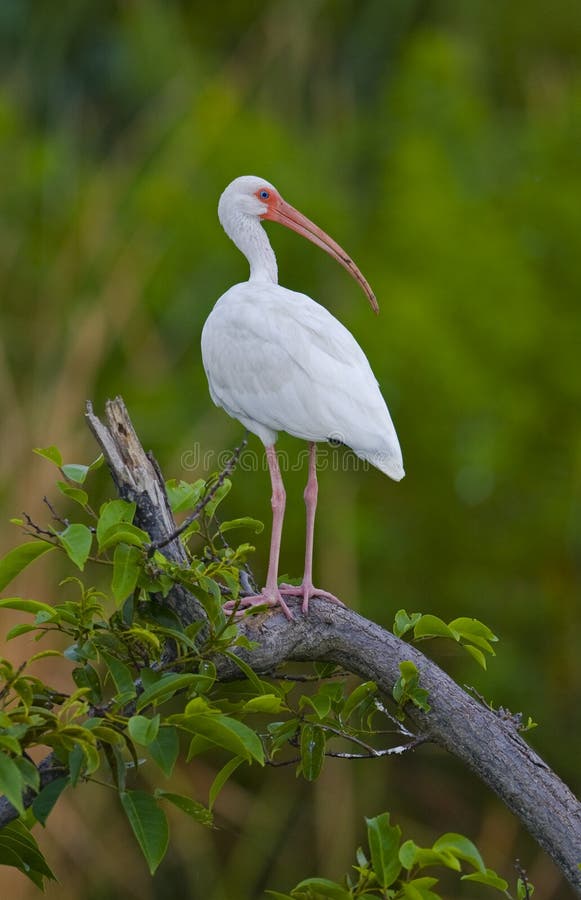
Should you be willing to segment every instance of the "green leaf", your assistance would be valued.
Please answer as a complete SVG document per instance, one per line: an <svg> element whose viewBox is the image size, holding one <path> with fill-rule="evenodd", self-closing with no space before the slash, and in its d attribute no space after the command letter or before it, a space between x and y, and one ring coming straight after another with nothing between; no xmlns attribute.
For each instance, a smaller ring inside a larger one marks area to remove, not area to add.
<svg viewBox="0 0 581 900"><path fill-rule="evenodd" d="M485 869L484 872L479 871L461 877L461 881L467 881L480 883L496 889L504 894L508 888L508 882L499 876L491 869Z"/></svg>
<svg viewBox="0 0 581 900"><path fill-rule="evenodd" d="M213 824L213 817L211 811L202 804L186 796L157 789L155 793L156 798L160 798L169 801L197 822L204 825L209 826Z"/></svg>
<svg viewBox="0 0 581 900"><path fill-rule="evenodd" d="M379 884L383 887L388 887L394 883L398 877L401 870L401 866L398 854L401 836L401 829L397 826L391 826L389 813L384 813L376 817L366 819L369 845L372 863Z"/></svg>
<svg viewBox="0 0 581 900"><path fill-rule="evenodd" d="M209 809L212 810L217 797L226 782L237 768L245 761L245 757L234 757L220 769L213 781L209 791Z"/></svg>
<svg viewBox="0 0 581 900"><path fill-rule="evenodd" d="M264 524L260 521L254 518L248 516L244 516L235 519L220 523L220 532L226 532L234 529L247 527L252 529L256 534L261 533L264 529Z"/></svg>
<svg viewBox="0 0 581 900"><path fill-rule="evenodd" d="M101 452L93 461L88 467L88 471L92 472L101 468L104 463L104 456Z"/></svg>
<svg viewBox="0 0 581 900"><path fill-rule="evenodd" d="M249 761L254 758L260 765L264 765L264 752L261 741L256 732L243 723L227 716L219 715L197 715L184 718L184 727L196 734L200 735L216 744Z"/></svg>
<svg viewBox="0 0 581 900"><path fill-rule="evenodd" d="M7 632L6 637L6 641L9 641L23 634L29 633L32 631L37 631L36 626L32 625L22 624L14 627Z"/></svg>
<svg viewBox="0 0 581 900"><path fill-rule="evenodd" d="M156 682L144 691L138 698L136 710L138 712L153 703L167 700L177 692L191 686L199 676L192 673L183 674L171 673L163 676Z"/></svg>
<svg viewBox="0 0 581 900"><path fill-rule="evenodd" d="M467 862L480 872L485 872L486 868L479 852L475 845L467 838L461 834L453 833L446 833L436 840L433 845L432 849L438 852L443 851L451 853L458 858Z"/></svg>
<svg viewBox="0 0 581 900"><path fill-rule="evenodd" d="M58 535L59 540L66 551L69 557L78 567L82 571L91 549L92 541L92 535L90 530L85 524L75 523L68 526L63 532Z"/></svg>
<svg viewBox="0 0 581 900"><path fill-rule="evenodd" d="M87 492L79 488L74 487L65 482L61 481L57 482L57 486L61 493L76 502L84 508L87 506L88 500L88 496Z"/></svg>
<svg viewBox="0 0 581 900"><path fill-rule="evenodd" d="M4 589L16 576L35 560L46 553L55 549L55 545L44 541L32 541L15 548L7 553L0 561L0 591Z"/></svg>
<svg viewBox="0 0 581 900"><path fill-rule="evenodd" d="M156 737L148 746L148 751L150 755L166 776L170 778L179 754L179 742L178 731L174 726L168 725L162 725L159 729Z"/></svg>
<svg viewBox="0 0 581 900"><path fill-rule="evenodd" d="M151 718L140 715L134 715L128 721L128 731L132 740L143 746L148 746L155 740L159 732L160 716L157 715Z"/></svg>
<svg viewBox="0 0 581 900"><path fill-rule="evenodd" d="M24 862L18 851L21 848L15 849L12 841L7 841L0 831L0 865L13 867L18 869L27 875L37 887L42 887L42 879L38 880Z"/></svg>
<svg viewBox="0 0 581 900"><path fill-rule="evenodd" d="M87 474L89 470L89 466L81 464L66 464L61 466L61 470L66 477L72 481L82 484L86 479Z"/></svg>
<svg viewBox="0 0 581 900"><path fill-rule="evenodd" d="M28 710L32 706L34 697L32 687L29 681L24 678L17 678L12 683L12 688L20 697L24 706Z"/></svg>
<svg viewBox="0 0 581 900"><path fill-rule="evenodd" d="M299 891L308 891L307 896L315 898L330 898L330 900L350 900L352 894L339 884L323 878L307 878L299 883L293 890L293 896Z"/></svg>
<svg viewBox="0 0 581 900"><path fill-rule="evenodd" d="M213 753L216 747L215 743L202 736L202 735L197 734L192 737L190 742L186 756L186 762L190 762L195 757L209 751Z"/></svg>
<svg viewBox="0 0 581 900"><path fill-rule="evenodd" d="M165 855L169 839L169 831L165 814L159 807L151 795L143 791L135 790L121 793L120 799L133 831L147 862L151 874L153 875Z"/></svg>
<svg viewBox="0 0 581 900"><path fill-rule="evenodd" d="M353 690L345 702L341 714L341 718L346 722L357 708L369 698L373 694L377 691L377 687L376 683L372 681L368 681L361 684Z"/></svg>
<svg viewBox="0 0 581 900"><path fill-rule="evenodd" d="M14 761L21 774L23 784L27 787L31 788L33 791L38 792L40 787L40 774L38 769L31 760L23 756L18 756Z"/></svg>
<svg viewBox="0 0 581 900"><path fill-rule="evenodd" d="M205 490L206 484L203 479L199 479L195 482L191 484L182 480L178 481L174 479L171 479L166 482L166 488L171 508L174 513L183 511L193 509L201 498Z"/></svg>
<svg viewBox="0 0 581 900"><path fill-rule="evenodd" d="M443 851L439 852L432 849L422 848L415 844L413 840L407 840L401 846L399 852L399 859L405 869L409 871L416 865L421 869L429 866L442 865L457 871L461 870L460 864L457 858L449 852Z"/></svg>
<svg viewBox="0 0 581 900"><path fill-rule="evenodd" d="M464 648L477 662L485 671L487 668L487 664L486 659L484 655L480 649L470 644L463 644Z"/></svg>
<svg viewBox="0 0 581 900"><path fill-rule="evenodd" d="M141 569L141 562L143 557L137 547L121 543L115 547L113 562L113 573L111 587L114 599L118 605L129 595L134 592Z"/></svg>
<svg viewBox="0 0 581 900"><path fill-rule="evenodd" d="M14 865L30 878L38 887L43 888L42 879L46 877L51 880L57 880L49 867L35 840L26 827L21 821L13 821L0 830L0 864Z"/></svg>
<svg viewBox="0 0 581 900"><path fill-rule="evenodd" d="M286 744L289 740L295 736L300 726L300 721L297 717L281 722L273 722L268 724L267 728L272 740L272 749L273 753Z"/></svg>
<svg viewBox="0 0 581 900"><path fill-rule="evenodd" d="M419 708L425 711L429 711L428 696L428 692L419 686L419 672L413 661L405 660L399 663L399 667L401 674L394 685L392 692L394 698L402 709L406 703L411 702Z"/></svg>
<svg viewBox="0 0 581 900"><path fill-rule="evenodd" d="M316 673L321 679L330 677L338 668L337 663L327 662L318 662L320 661L314 663L314 668Z"/></svg>
<svg viewBox="0 0 581 900"><path fill-rule="evenodd" d="M102 505L99 512L99 517L96 529L97 540L100 548L105 533L116 524L122 523L132 523L136 509L136 503L123 500L111 500Z"/></svg>
<svg viewBox="0 0 581 900"><path fill-rule="evenodd" d="M44 826L49 815L62 793L69 783L69 777L62 777L51 782L45 786L34 800L32 804L32 808L35 818Z"/></svg>
<svg viewBox="0 0 581 900"><path fill-rule="evenodd" d="M49 613L52 618L55 614L55 609L48 604L36 600L14 597L0 600L0 608L8 608L31 613L35 615L40 612ZM33 628L33 626L26 626L29 628Z"/></svg>
<svg viewBox="0 0 581 900"><path fill-rule="evenodd" d="M324 760L326 741L325 734L322 728L316 724L304 723L301 732L301 739L300 743L301 755L301 768L304 778L308 781L314 781L320 773Z"/></svg>
<svg viewBox="0 0 581 900"><path fill-rule="evenodd" d="M0 748L3 748L9 752L18 756L23 753L22 747L18 739L12 735L6 734L0 734ZM7 727L11 727L11 720L8 716L8 723Z"/></svg>
<svg viewBox="0 0 581 900"><path fill-rule="evenodd" d="M144 546L150 543L150 538L147 532L130 523L121 522L113 525L102 533L99 548L101 552L113 546L123 543L136 546Z"/></svg>
<svg viewBox="0 0 581 900"><path fill-rule="evenodd" d="M107 653L100 651L100 655L109 670L118 694L126 695L130 698L136 696L136 690L132 674L128 667L122 661Z"/></svg>
<svg viewBox="0 0 581 900"><path fill-rule="evenodd" d="M328 695L319 693L312 695L302 695L299 702L299 709L303 710L306 706L310 706L314 711L318 719L321 720L325 718L329 713L331 708L331 699Z"/></svg>
<svg viewBox="0 0 581 900"><path fill-rule="evenodd" d="M212 519L218 506L230 491L232 484L230 479L226 478L208 503L205 508L205 515L210 520Z"/></svg>
<svg viewBox="0 0 581 900"><path fill-rule="evenodd" d="M33 452L38 455L52 462L60 468L62 465L62 456L58 448L54 445L51 445L45 448L34 448Z"/></svg>
<svg viewBox="0 0 581 900"><path fill-rule="evenodd" d="M18 768L13 760L5 752L0 752L0 794L4 794L8 800L22 816L24 809L22 798L23 784L23 778Z"/></svg>
<svg viewBox="0 0 581 900"><path fill-rule="evenodd" d="M76 668L71 673L76 685L80 688L89 688L90 692L91 702L98 703L102 698L102 693L101 682L98 674L91 664L87 663Z"/></svg>
<svg viewBox="0 0 581 900"><path fill-rule="evenodd" d="M236 664L245 675L255 690L257 694L267 694L272 693L272 686L266 682L261 680L248 663L247 663L235 653L226 650L225 654L230 660Z"/></svg>
<svg viewBox="0 0 581 900"><path fill-rule="evenodd" d="M404 681L408 683L415 679L419 677L419 673L417 668L413 662L409 660L404 660L399 663L399 667L401 675Z"/></svg>
<svg viewBox="0 0 581 900"><path fill-rule="evenodd" d="M453 620L449 623L449 627L467 639L475 641L476 636L490 642L494 642L498 641L498 637L483 623L477 619L466 617L460 617Z"/></svg>
<svg viewBox="0 0 581 900"><path fill-rule="evenodd" d="M520 877L517 880L517 900L528 900L533 894L535 890L534 885L529 882L525 883ZM581 870L581 863L577 863L577 867Z"/></svg>
<svg viewBox="0 0 581 900"><path fill-rule="evenodd" d="M441 900L441 895L437 894L429 889L438 883L438 879L430 877L421 877L402 884L403 896L407 900Z"/></svg>
<svg viewBox="0 0 581 900"><path fill-rule="evenodd" d="M393 628L393 632L397 637L401 637L411 630L422 617L422 613L412 613L410 617L405 609L401 609L396 613Z"/></svg>
<svg viewBox="0 0 581 900"><path fill-rule="evenodd" d="M411 870L416 863L417 855L417 851L420 849L413 840L406 840L401 846L398 853L401 864L407 871Z"/></svg>
<svg viewBox="0 0 581 900"><path fill-rule="evenodd" d="M436 637L445 637L457 641L458 639L458 633L453 631L441 618L428 614L421 617L414 627L414 639Z"/></svg>
<svg viewBox="0 0 581 900"><path fill-rule="evenodd" d="M257 697L254 697L244 703L242 708L242 712L255 713L266 713L270 714L277 713L286 708L284 701L281 697L273 694L264 694Z"/></svg>
<svg viewBox="0 0 581 900"><path fill-rule="evenodd" d="M68 760L69 775L70 785L75 788L81 775L86 759L83 747L80 743L76 743L70 752Z"/></svg>

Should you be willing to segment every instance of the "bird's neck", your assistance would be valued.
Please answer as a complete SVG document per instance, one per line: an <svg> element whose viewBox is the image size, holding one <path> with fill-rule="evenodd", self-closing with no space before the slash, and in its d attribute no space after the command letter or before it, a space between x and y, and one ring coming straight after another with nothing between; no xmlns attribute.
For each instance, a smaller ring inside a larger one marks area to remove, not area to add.
<svg viewBox="0 0 581 900"><path fill-rule="evenodd" d="M267 235L257 217L244 217L244 222L239 223L237 228L228 229L229 235L239 249L246 257L250 266L250 281L265 281L276 284L278 283L278 272L275 254L271 246Z"/></svg>

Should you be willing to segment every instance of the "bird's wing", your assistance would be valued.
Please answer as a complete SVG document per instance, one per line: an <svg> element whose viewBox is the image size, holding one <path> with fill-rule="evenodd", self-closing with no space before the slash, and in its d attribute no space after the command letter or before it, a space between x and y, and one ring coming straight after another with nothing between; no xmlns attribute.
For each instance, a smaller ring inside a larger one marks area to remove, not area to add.
<svg viewBox="0 0 581 900"><path fill-rule="evenodd" d="M256 422L273 431L283 430L302 439L317 441L336 439L360 453L389 452L401 464L399 444L385 403L365 355L349 331L324 308L308 297L273 284L248 282L231 289L219 300L207 321L202 336L202 353L213 400L235 417Z"/></svg>

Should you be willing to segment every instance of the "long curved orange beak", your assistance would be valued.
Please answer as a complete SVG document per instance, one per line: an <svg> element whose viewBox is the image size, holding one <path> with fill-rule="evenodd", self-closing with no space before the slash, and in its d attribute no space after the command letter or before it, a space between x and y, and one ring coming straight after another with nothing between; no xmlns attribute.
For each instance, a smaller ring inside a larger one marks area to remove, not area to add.
<svg viewBox="0 0 581 900"><path fill-rule="evenodd" d="M260 217L264 219L277 222L293 230L324 250L345 268L359 284L365 293L374 312L379 314L379 307L375 296L369 284L359 269L348 254L331 238L321 229L305 216L285 201L278 195L272 195L266 203L268 211Z"/></svg>

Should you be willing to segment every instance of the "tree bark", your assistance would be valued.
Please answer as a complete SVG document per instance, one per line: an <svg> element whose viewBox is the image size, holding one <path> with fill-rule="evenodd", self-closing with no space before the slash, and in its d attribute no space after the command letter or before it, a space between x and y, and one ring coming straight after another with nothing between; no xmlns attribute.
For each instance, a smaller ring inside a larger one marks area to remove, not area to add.
<svg viewBox="0 0 581 900"><path fill-rule="evenodd" d="M293 607L296 617L291 623L277 610L244 619L239 626L257 646L251 651L238 652L258 673L271 673L285 661L332 661L366 680L373 680L388 698L400 673L398 663L411 659L420 673L420 685L429 692L429 712L424 712L410 703L404 709L416 733L442 747L464 762L514 813L562 871L574 890L581 896L581 805L569 789L519 735L517 719L490 710L459 687L446 673L414 647L351 610L317 600L310 605L308 619L301 614L299 600ZM106 424L100 421L89 406L87 415L90 426L103 451L120 495L137 503L136 521L157 541L166 539L175 528L160 471L152 457L143 451L121 399L107 403ZM199 601L180 587L176 587L167 598L183 621L189 622L205 615ZM241 677L238 669L229 659L218 660L219 677L224 680ZM182 565L187 559L179 539L168 544L162 552ZM11 808L5 800L0 802L0 826Z"/></svg>
<svg viewBox="0 0 581 900"><path fill-rule="evenodd" d="M87 418L88 424L102 450L114 483L121 498L136 503L135 523L150 535L152 543L160 543L173 533L176 527L169 503L163 477L153 456L145 452L139 440L122 399L118 397L106 403L106 419L104 423L94 414L91 402L87 403ZM206 618L203 607L198 600L180 585L175 585L166 600L177 614L183 625ZM160 550L170 560L181 565L187 564L187 553L178 537ZM202 630L197 639L203 640L204 634Z"/></svg>

